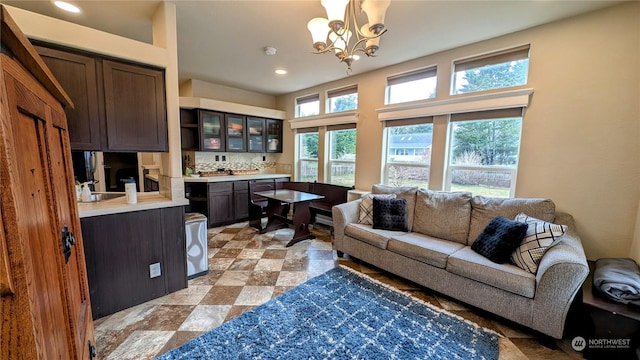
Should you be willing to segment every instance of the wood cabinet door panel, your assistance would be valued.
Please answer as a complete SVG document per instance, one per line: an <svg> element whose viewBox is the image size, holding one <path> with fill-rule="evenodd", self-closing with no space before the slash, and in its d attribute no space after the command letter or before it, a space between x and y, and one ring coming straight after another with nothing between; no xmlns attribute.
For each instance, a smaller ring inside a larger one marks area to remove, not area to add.
<svg viewBox="0 0 640 360"><path fill-rule="evenodd" d="M228 222L233 220L233 192L230 191L225 193L221 192L213 193L209 193L208 205L209 211L209 223L210 225L223 223Z"/></svg>
<svg viewBox="0 0 640 360"><path fill-rule="evenodd" d="M67 175L73 171L71 161L69 144L66 139L66 127L52 126L49 132L49 152L52 163L49 168L53 186L53 195L57 213L57 229L65 227L73 234L75 243L72 247L70 255L68 259L57 257L62 272L65 291L69 313L71 330L75 335L76 354L83 354L87 339L87 332L92 333L92 320L87 281L84 255L82 234L77 210L74 186ZM65 125L63 115L54 112L52 117L53 123ZM58 242L59 252L64 252L62 243Z"/></svg>
<svg viewBox="0 0 640 360"><path fill-rule="evenodd" d="M32 311L28 315L30 324L33 328L35 347L39 358L52 358L69 359L77 357L70 331L63 286L56 257L64 256L59 252L60 235L53 207L51 183L49 179L48 138L47 133L51 130L51 107L43 99L54 101L34 79L30 77L19 65L3 56L4 80L6 86L10 123L10 144L16 160L12 187L18 188L12 206L16 221L8 235L10 244L9 251L21 254L23 262L15 269L29 278L20 296L28 295ZM31 89L39 90L37 95ZM22 307L17 311L25 311Z"/></svg>
<svg viewBox="0 0 640 360"><path fill-rule="evenodd" d="M107 134L109 150L124 151L168 151L166 109L165 110L164 75L162 71L126 64L103 60L104 90Z"/></svg>
<svg viewBox="0 0 640 360"><path fill-rule="evenodd" d="M36 47L38 52L54 75L74 102L74 108L68 107L64 110L67 118L71 148L75 150L101 150L99 101L96 71L96 62L94 58L43 47Z"/></svg>

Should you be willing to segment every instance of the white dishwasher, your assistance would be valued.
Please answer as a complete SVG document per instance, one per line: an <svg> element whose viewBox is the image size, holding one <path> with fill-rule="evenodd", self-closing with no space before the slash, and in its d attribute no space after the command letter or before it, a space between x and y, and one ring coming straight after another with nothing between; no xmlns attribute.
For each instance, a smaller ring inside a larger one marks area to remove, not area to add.
<svg viewBox="0 0 640 360"><path fill-rule="evenodd" d="M185 233L187 260L187 272L188 280L208 273L208 256L207 233L207 217L199 213L185 213Z"/></svg>

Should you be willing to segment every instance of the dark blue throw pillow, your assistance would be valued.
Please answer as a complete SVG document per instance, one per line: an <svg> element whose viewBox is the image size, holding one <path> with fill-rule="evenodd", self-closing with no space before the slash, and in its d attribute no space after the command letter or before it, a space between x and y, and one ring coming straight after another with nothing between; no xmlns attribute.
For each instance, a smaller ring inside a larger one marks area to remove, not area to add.
<svg viewBox="0 0 640 360"><path fill-rule="evenodd" d="M408 231L407 226L407 207L406 200L401 198L387 198L373 197L373 229L379 229L397 231L401 231L405 232Z"/></svg>
<svg viewBox="0 0 640 360"><path fill-rule="evenodd" d="M528 226L526 223L511 220L501 216L492 219L473 243L471 249L492 261L501 264L509 261L512 253L521 243L525 236Z"/></svg>

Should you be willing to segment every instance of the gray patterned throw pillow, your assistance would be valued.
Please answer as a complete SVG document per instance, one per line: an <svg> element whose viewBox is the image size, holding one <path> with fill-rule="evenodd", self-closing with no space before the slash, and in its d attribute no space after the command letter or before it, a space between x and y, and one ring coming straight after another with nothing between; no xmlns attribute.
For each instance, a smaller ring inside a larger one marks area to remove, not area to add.
<svg viewBox="0 0 640 360"><path fill-rule="evenodd" d="M380 198L396 198L396 194L366 194L362 196L362 200L359 206L359 218L358 223L366 225L373 225L373 198L377 197Z"/></svg>
<svg viewBox="0 0 640 360"><path fill-rule="evenodd" d="M559 242L561 237L567 230L566 225L559 225L551 223L520 213L515 218L516 221L523 222L528 225L526 234L519 247L511 254L511 261L519 267L531 273L536 274L540 261L548 249Z"/></svg>
<svg viewBox="0 0 640 360"><path fill-rule="evenodd" d="M373 228L377 229L408 232L407 223L407 204L406 199L373 198Z"/></svg>

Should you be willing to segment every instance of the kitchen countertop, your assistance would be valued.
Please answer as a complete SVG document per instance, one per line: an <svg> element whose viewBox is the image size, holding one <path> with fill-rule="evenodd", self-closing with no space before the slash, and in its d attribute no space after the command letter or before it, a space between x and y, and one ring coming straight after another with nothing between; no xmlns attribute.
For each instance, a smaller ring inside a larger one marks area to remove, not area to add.
<svg viewBox="0 0 640 360"><path fill-rule="evenodd" d="M81 218L105 215L130 212L155 209L168 207L183 206L190 204L187 199L172 200L165 197L156 192L139 193L137 195L137 204L127 204L126 196L92 203L78 203L79 214Z"/></svg>
<svg viewBox="0 0 640 360"><path fill-rule="evenodd" d="M183 177L185 182L222 182L233 181L252 180L269 179L287 177L291 177L291 174L258 174L254 175L230 175L207 177L189 177L185 176Z"/></svg>

